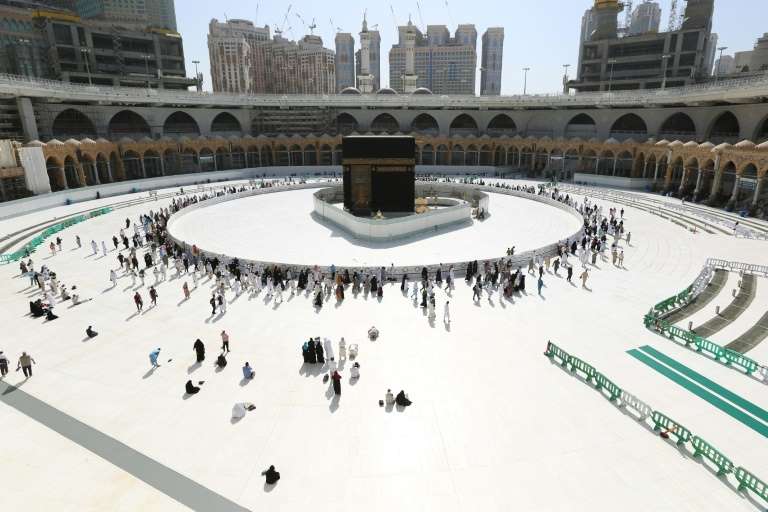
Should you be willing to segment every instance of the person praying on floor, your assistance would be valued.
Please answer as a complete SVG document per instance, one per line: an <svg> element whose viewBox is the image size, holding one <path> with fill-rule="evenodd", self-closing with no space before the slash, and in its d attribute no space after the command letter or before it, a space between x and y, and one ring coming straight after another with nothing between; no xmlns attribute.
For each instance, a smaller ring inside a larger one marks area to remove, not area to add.
<svg viewBox="0 0 768 512"><path fill-rule="evenodd" d="M93 338L97 336L99 334L91 328L93 327L89 325L87 329L86 328L86 333L88 337L89 338Z"/></svg>
<svg viewBox="0 0 768 512"><path fill-rule="evenodd" d="M186 393L190 395L196 394L200 391L200 387L194 385L191 380L188 380L185 386Z"/></svg>

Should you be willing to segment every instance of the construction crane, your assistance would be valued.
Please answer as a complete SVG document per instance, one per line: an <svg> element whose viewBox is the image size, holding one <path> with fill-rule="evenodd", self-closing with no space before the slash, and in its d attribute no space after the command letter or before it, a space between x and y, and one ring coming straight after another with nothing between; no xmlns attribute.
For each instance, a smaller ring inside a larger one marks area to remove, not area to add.
<svg viewBox="0 0 768 512"><path fill-rule="evenodd" d="M315 17L314 19L313 17L312 22L308 27L310 30L310 34L313 35L313 32L316 27L317 29L317 25L315 21Z"/></svg>
<svg viewBox="0 0 768 512"><path fill-rule="evenodd" d="M288 23L288 18L292 8L292 4L289 4L283 19L282 25L278 28L276 26L275 31L275 35L276 33L280 37L283 33L285 28ZM292 29L289 24L289 31L292 31Z"/></svg>
<svg viewBox="0 0 768 512"><path fill-rule="evenodd" d="M419 2L417 1L416 3L419 20L421 26L420 27L423 32L426 32L426 27L424 23L420 6Z"/></svg>
<svg viewBox="0 0 768 512"><path fill-rule="evenodd" d="M624 0L624 4L626 12L625 13L625 26L628 34L631 23L632 12L633 6L633 0Z"/></svg>
<svg viewBox="0 0 768 512"><path fill-rule="evenodd" d="M672 32L677 29L678 17L678 0L672 0L671 5L671 9L669 17L668 26L668 32Z"/></svg>
<svg viewBox="0 0 768 512"><path fill-rule="evenodd" d="M258 26L258 16L260 4L260 0L256 2L256 11L254 21L254 25Z"/></svg>
<svg viewBox="0 0 768 512"><path fill-rule="evenodd" d="M393 21L396 38L397 37L399 36L399 32L398 25L394 9L391 3L390 5L390 9Z"/></svg>

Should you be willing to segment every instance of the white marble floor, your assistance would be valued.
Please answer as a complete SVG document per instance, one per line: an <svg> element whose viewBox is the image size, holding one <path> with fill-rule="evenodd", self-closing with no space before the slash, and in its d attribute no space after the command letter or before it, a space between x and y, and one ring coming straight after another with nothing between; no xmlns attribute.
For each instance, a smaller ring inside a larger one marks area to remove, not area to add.
<svg viewBox="0 0 768 512"><path fill-rule="evenodd" d="M313 208L312 195L316 190L310 189L276 194L261 195L199 209L183 216L174 224L173 231L178 238L213 252L246 258L306 265L368 266L391 265L401 266L495 258L505 255L506 249L514 245L518 253L547 245L570 236L579 229L579 221L567 212L534 201L498 194L490 194L490 216L487 220L457 227L447 227L447 232L438 235L420 236L393 243L366 242L354 239L338 227L314 219L311 214Z"/></svg>
<svg viewBox="0 0 768 512"><path fill-rule="evenodd" d="M602 261L592 273L588 291L547 273L541 298L529 284L528 295L502 302L497 295L473 304L470 289L460 282L450 297L441 291L435 325L391 284L380 301L349 295L341 306L330 303L317 313L303 294L276 305L261 296L236 298L224 316L210 317L208 283L201 283L189 301L182 301L182 277L159 285L159 305L136 316L129 278L110 289L107 275L117 256L90 257L88 249L72 250L74 234L100 241L116 233L126 216L134 217L152 204L117 211L64 231L65 250L51 258L44 249L33 257L95 300L77 307L59 306L59 320L47 323L25 316L32 291L15 266L0 267L0 303L5 329L0 346L13 360L25 349L38 361L30 380L13 371L3 382L20 388L0 398L2 503L10 509L78 511L186 509L162 484L152 485L105 458L36 421L9 404L24 393L105 434L224 499L251 510L296 510L671 511L747 511L759 509L701 464L652 433L542 355L548 338L589 362L625 388L709 441L735 462L768 479L768 444L763 436L627 355L627 350L648 344L763 408L768 408L766 386L646 331L640 317L651 305L692 283L707 256L764 263L765 243L689 232L653 216L628 208L626 221L633 238L622 270ZM304 368L299 347L309 335L360 344L361 380L349 383L349 362L344 367L341 399L333 398L319 368ZM538 230L517 231L519 218L504 219L502 208L493 212L496 227L471 240L471 229L452 233L451 248L493 254L515 243L521 251ZM276 254L305 235L289 228L275 229L267 215L259 232L240 237L223 236L256 255ZM404 411L386 411L377 405L387 388L406 390L415 404ZM224 212L200 221L203 233L235 234ZM229 365L218 373L213 366L222 328L231 334ZM252 401L257 407L238 423L229 418L234 402ZM283 475L274 489L265 489L260 472L272 463ZM200 367L195 366L192 345L198 336L205 342L209 355ZM205 381L200 394L184 399L184 384L188 378ZM240 367L247 360L257 370L255 380L243 384ZM162 346L161 367L151 373L147 354ZM428 249L402 248L403 262L417 261ZM354 245L339 242L337 266L353 254ZM442 323L442 303L451 300L451 326ZM379 341L369 342L364 333L373 324L382 331ZM316 244L306 244L306 258L318 257ZM89 324L101 333L86 341L84 331ZM440 246L442 239L423 242Z"/></svg>

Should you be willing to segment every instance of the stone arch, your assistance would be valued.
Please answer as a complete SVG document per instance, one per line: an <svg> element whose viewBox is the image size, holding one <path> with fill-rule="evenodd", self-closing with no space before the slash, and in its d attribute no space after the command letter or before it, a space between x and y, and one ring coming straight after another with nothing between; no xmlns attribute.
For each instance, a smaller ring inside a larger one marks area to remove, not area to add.
<svg viewBox="0 0 768 512"><path fill-rule="evenodd" d="M621 116L612 124L609 135L612 139L623 140L629 138L633 138L637 140L644 140L648 134L647 124L640 116L634 113L629 113Z"/></svg>
<svg viewBox="0 0 768 512"><path fill-rule="evenodd" d="M95 126L90 118L79 110L73 108L69 108L59 113L54 120L52 126L52 137L62 140L70 139L97 138Z"/></svg>
<svg viewBox="0 0 768 512"><path fill-rule="evenodd" d="M110 170L109 162L106 156L102 153L98 153L96 157L96 170L100 183L110 183L113 181L112 176Z"/></svg>
<svg viewBox="0 0 768 512"><path fill-rule="evenodd" d="M273 166L274 164L273 152L271 147L267 146L262 146L260 149L260 158L262 166Z"/></svg>
<svg viewBox="0 0 768 512"><path fill-rule="evenodd" d="M431 144L427 144L422 147L420 152L421 158L421 165L435 165L435 152L434 148Z"/></svg>
<svg viewBox="0 0 768 512"><path fill-rule="evenodd" d="M479 161L479 151L476 145L472 144L467 147L465 155L465 164L474 166L478 165Z"/></svg>
<svg viewBox="0 0 768 512"><path fill-rule="evenodd" d="M323 144L320 148L320 165L324 166L328 166L333 165L333 150L331 146L327 144Z"/></svg>
<svg viewBox="0 0 768 512"><path fill-rule="evenodd" d="M173 175L178 174L182 172L181 167L181 159L177 149L169 148L164 151L163 155L163 159L164 169L166 175Z"/></svg>
<svg viewBox="0 0 768 512"><path fill-rule="evenodd" d="M74 158L69 155L65 157L64 164L64 173L66 178L67 188L78 188L84 186L84 184L81 179L77 163Z"/></svg>
<svg viewBox="0 0 768 512"><path fill-rule="evenodd" d="M463 146L458 144L452 146L451 153L451 158L450 165L465 165L465 152Z"/></svg>
<svg viewBox="0 0 768 512"><path fill-rule="evenodd" d="M605 149L600 153L597 168L597 174L610 176L613 174L614 166L616 155L610 150Z"/></svg>
<svg viewBox="0 0 768 512"><path fill-rule="evenodd" d="M584 113L580 113L573 117L566 125L565 134L566 137L579 137L587 139L594 137L597 132L595 120L589 115Z"/></svg>
<svg viewBox="0 0 768 512"><path fill-rule="evenodd" d="M449 156L449 150L447 146L443 144L437 146L435 157L435 161L436 165L450 165Z"/></svg>
<svg viewBox="0 0 768 512"><path fill-rule="evenodd" d="M303 165L318 165L317 152L317 147L313 144L307 144L303 150Z"/></svg>
<svg viewBox="0 0 768 512"><path fill-rule="evenodd" d="M480 148L479 157L479 165L493 165L493 161L494 153L489 145L484 145Z"/></svg>
<svg viewBox="0 0 768 512"><path fill-rule="evenodd" d="M348 113L344 112L339 114L336 118L336 129L337 133L345 135L355 132L359 131L359 123L355 117Z"/></svg>
<svg viewBox="0 0 768 512"><path fill-rule="evenodd" d="M577 172L591 174L596 174L597 172L598 157L596 153L593 149L586 149L581 156L580 162L578 166Z"/></svg>
<svg viewBox="0 0 768 512"><path fill-rule="evenodd" d="M242 169L247 167L247 155L245 150L243 146L237 145L232 145L230 153L230 164L233 169Z"/></svg>
<svg viewBox="0 0 768 512"><path fill-rule="evenodd" d="M692 140L696 138L696 126L691 117L682 112L678 112L668 117L662 124L659 133L659 138L671 140Z"/></svg>
<svg viewBox="0 0 768 512"><path fill-rule="evenodd" d="M343 152L342 149L342 145L338 144L334 146L333 157L333 165L341 165Z"/></svg>
<svg viewBox="0 0 768 512"><path fill-rule="evenodd" d="M215 116L211 123L210 131L215 134L234 135L240 135L242 132L242 128L241 124L237 118L229 112L222 112Z"/></svg>
<svg viewBox="0 0 768 512"><path fill-rule="evenodd" d="M118 140L123 137L129 137L138 140L146 136L151 136L151 128L143 116L131 110L123 110L111 117L108 126L108 134L114 140Z"/></svg>
<svg viewBox="0 0 768 512"><path fill-rule="evenodd" d="M280 144L275 147L275 165L280 166L288 166L290 163L290 157L288 149L285 145Z"/></svg>
<svg viewBox="0 0 768 512"><path fill-rule="evenodd" d="M422 113L415 117L411 124L411 131L418 134L436 136L439 132L439 126L437 120L431 115L426 113Z"/></svg>
<svg viewBox="0 0 768 512"><path fill-rule="evenodd" d="M96 162L93 156L87 153L80 152L78 151L79 164L83 172L83 176L85 177L85 185L90 186L96 185L99 183L96 166Z"/></svg>
<svg viewBox="0 0 768 512"><path fill-rule="evenodd" d="M143 160L146 177L150 178L155 177L159 177L163 175L163 166L162 159L159 153L152 149L148 149L143 156Z"/></svg>
<svg viewBox="0 0 768 512"><path fill-rule="evenodd" d="M190 136L198 136L200 132L198 124L191 115L182 111L176 111L169 115L166 119L163 126L163 132L165 135Z"/></svg>
<svg viewBox="0 0 768 512"><path fill-rule="evenodd" d="M694 200L698 201L702 198L708 197L712 188L715 176L715 163L713 159L709 159L699 166L700 180L697 176L697 186L695 193Z"/></svg>
<svg viewBox="0 0 768 512"><path fill-rule="evenodd" d="M215 170L219 171L222 170L227 170L232 168L231 161L231 153L229 153L226 147L217 147L215 153Z"/></svg>
<svg viewBox="0 0 768 512"><path fill-rule="evenodd" d="M725 111L717 116L712 122L706 136L706 140L711 142L717 145L725 142L734 144L738 142L739 137L741 130L740 123L734 114L730 111Z"/></svg>
<svg viewBox="0 0 768 512"><path fill-rule="evenodd" d="M486 132L489 136L494 137L505 135L512 137L517 134L518 131L517 126L513 119L509 116L505 114L498 114L490 121L487 127Z"/></svg>
<svg viewBox="0 0 768 512"><path fill-rule="evenodd" d="M699 169L699 160L695 157L691 157L684 163L683 172L679 188L681 197L686 197L692 193L695 187Z"/></svg>
<svg viewBox="0 0 768 512"><path fill-rule="evenodd" d="M679 157L674 158L671 164L671 171L672 172L668 171L668 190L677 191L682 183L683 178L685 171L685 163L682 157L678 156Z"/></svg>
<svg viewBox="0 0 768 512"><path fill-rule="evenodd" d="M179 154L181 173L185 173L198 172L201 170L199 156L197 152L192 148L186 148Z"/></svg>
<svg viewBox="0 0 768 512"><path fill-rule="evenodd" d="M304 165L303 156L303 150L298 144L294 144L289 147L288 151L289 155L289 165L294 166L299 166Z"/></svg>
<svg viewBox="0 0 768 512"><path fill-rule="evenodd" d="M47 172L52 193L53 192L67 189L67 184L66 179L61 161L55 157L51 156L46 161Z"/></svg>
<svg viewBox="0 0 768 512"><path fill-rule="evenodd" d="M499 166L503 166L507 165L506 155L506 149L502 146L497 146L493 154L493 165Z"/></svg>
<svg viewBox="0 0 768 512"><path fill-rule="evenodd" d="M143 177L142 168L142 158L138 153L132 150L127 150L122 156L123 165L125 173L125 179L132 180L140 179Z"/></svg>
<svg viewBox="0 0 768 512"><path fill-rule="evenodd" d="M215 153L209 147L204 147L199 150L198 155L198 159L200 170L203 172L210 172L216 170L216 157Z"/></svg>
<svg viewBox="0 0 768 512"><path fill-rule="evenodd" d="M714 191L714 201L719 204L724 204L732 197L738 173L736 163L730 160L721 164L720 178L719 189Z"/></svg>
<svg viewBox="0 0 768 512"><path fill-rule="evenodd" d="M371 124L371 132L376 133L380 133L393 134L399 131L399 124L395 118L390 114L386 113L382 113L374 118Z"/></svg>
<svg viewBox="0 0 768 512"><path fill-rule="evenodd" d="M464 136L471 135L478 136L478 125L475 119L468 114L460 114L454 118L450 125L449 132L449 136Z"/></svg>

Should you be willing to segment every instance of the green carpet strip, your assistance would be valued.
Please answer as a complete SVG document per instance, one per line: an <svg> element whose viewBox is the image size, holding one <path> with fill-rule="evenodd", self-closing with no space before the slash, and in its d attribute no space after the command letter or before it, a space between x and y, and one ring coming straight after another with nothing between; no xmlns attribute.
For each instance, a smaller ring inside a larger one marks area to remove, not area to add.
<svg viewBox="0 0 768 512"><path fill-rule="evenodd" d="M717 394L741 408L764 421L768 422L768 412L760 407L725 388L652 347L646 345L639 349L643 351L670 367L713 392Z"/></svg>
<svg viewBox="0 0 768 512"><path fill-rule="evenodd" d="M635 349L627 351L628 354L665 376L671 380L730 416L761 435L768 438L768 426L725 401L671 369L655 360L639 350Z"/></svg>

